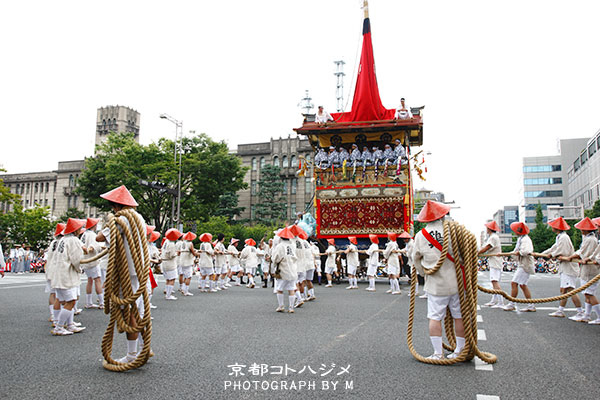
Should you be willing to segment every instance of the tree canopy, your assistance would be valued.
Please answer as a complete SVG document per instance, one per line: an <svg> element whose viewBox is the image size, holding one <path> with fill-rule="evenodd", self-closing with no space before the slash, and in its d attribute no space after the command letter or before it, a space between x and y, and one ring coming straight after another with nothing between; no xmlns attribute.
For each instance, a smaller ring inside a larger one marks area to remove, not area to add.
<svg viewBox="0 0 600 400"><path fill-rule="evenodd" d="M46 247L50 241L52 233L54 229L55 223L51 221L48 207L42 207L38 206L24 210L19 202L16 202L12 211L0 215L0 241L11 246L15 244L28 244L35 249L42 249Z"/></svg>
<svg viewBox="0 0 600 400"><path fill-rule="evenodd" d="M179 159L174 160L175 142L167 139L160 139L158 143L143 145L135 142L133 134L123 134L111 133L105 143L98 146L96 156L86 159L84 169L79 179L78 193L82 195L87 203L103 210L108 210L109 204L98 196L120 185L125 185L139 204L138 210L147 221L161 230L169 225L173 198L177 188ZM205 221L218 210L221 196L228 193L234 193L246 186L243 180L246 170L238 157L229 153L227 145L223 142L215 142L203 133L192 137L183 137L181 143L181 221ZM139 181L157 182L164 184L166 191L142 185Z"/></svg>
<svg viewBox="0 0 600 400"><path fill-rule="evenodd" d="M284 190L284 183L280 175L280 168L267 163L261 168L258 186L259 203L256 204L256 215L255 220L261 223L270 224L275 224L280 221L285 219L287 207L287 202L283 192Z"/></svg>

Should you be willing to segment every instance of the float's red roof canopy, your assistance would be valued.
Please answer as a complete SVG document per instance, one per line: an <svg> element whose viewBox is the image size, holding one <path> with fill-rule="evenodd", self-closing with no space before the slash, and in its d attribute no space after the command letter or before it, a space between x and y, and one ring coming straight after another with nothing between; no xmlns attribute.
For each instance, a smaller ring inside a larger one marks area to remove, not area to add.
<svg viewBox="0 0 600 400"><path fill-rule="evenodd" d="M336 122L365 121L390 120L394 118L395 114L395 109L386 109L382 104L379 93L375 70L375 65L371 35L370 19L366 17L363 23L363 39L362 50L351 111L339 113L332 113L332 116Z"/></svg>

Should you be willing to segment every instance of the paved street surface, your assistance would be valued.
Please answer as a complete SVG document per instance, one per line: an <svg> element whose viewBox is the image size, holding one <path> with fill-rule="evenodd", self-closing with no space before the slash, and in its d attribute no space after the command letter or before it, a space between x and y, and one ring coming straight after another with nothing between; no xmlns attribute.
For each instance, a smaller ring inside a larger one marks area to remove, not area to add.
<svg viewBox="0 0 600 400"><path fill-rule="evenodd" d="M119 374L102 369L100 343L109 318L98 310L86 310L75 319L88 328L82 333L67 337L51 337L43 274L9 275L0 281L0 369L0 399L35 399L76 398L111 399L275 398L456 399L551 399L560 398L599 399L598 366L600 327L546 316L557 307L557 303L541 305L536 313L518 313L480 307L480 348L498 355L500 361L492 366L472 362L446 367L422 364L413 359L406 346L406 330L409 300L405 282L401 297L384 294L388 287L382 280L375 293L365 292L365 282L359 282L360 290L344 290L344 283L330 288L316 286L317 298L292 314L274 313L277 303L271 289L236 287L216 294L197 293L195 276L192 285L195 297L179 297L177 301L165 301L162 292L164 281L161 276L154 300L152 348L156 354L142 369ZM416 299L415 347L425 357L432 352L427 333L426 300ZM558 294L558 275L537 275L529 281L535 298ZM125 336L119 335L114 346L116 358L125 354ZM507 291L512 274L504 272L502 285ZM481 294L479 304L487 303L489 295ZM488 283L488 273L482 273L479 281ZM236 364L243 375L235 376Z"/></svg>

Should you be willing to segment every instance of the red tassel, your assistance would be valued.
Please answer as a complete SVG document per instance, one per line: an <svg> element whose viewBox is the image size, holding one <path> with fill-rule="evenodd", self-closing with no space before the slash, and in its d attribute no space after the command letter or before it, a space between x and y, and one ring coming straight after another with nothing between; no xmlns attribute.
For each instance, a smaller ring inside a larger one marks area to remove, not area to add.
<svg viewBox="0 0 600 400"><path fill-rule="evenodd" d="M425 171L427 174L427 167L425 167Z"/></svg>

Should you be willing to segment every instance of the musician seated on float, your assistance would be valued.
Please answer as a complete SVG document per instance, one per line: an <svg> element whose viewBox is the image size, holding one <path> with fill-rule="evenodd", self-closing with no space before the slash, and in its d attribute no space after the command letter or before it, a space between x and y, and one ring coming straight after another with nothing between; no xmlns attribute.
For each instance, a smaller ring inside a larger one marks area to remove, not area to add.
<svg viewBox="0 0 600 400"><path fill-rule="evenodd" d="M332 115L325 111L324 110L323 106L318 106L318 111L315 116L315 122L318 124L322 124L326 123L330 121L334 121Z"/></svg>
<svg viewBox="0 0 600 400"><path fill-rule="evenodd" d="M401 98L401 102L400 106L396 109L395 119L399 120L403 120L412 119L413 117L412 112L411 112L409 107L406 106L404 98Z"/></svg>
<svg viewBox="0 0 600 400"><path fill-rule="evenodd" d="M334 146L330 146L329 149L329 153L327 156L328 167L335 166L333 167L338 167L341 165L339 160L338 153L335 148Z"/></svg>
<svg viewBox="0 0 600 400"><path fill-rule="evenodd" d="M327 155L323 148L318 148L316 153L314 157L315 166L318 168L323 169L327 168L328 161L327 160Z"/></svg>
<svg viewBox="0 0 600 400"><path fill-rule="evenodd" d="M350 159L350 155L346 149L342 146L341 145L338 149L338 156L339 164L342 165L343 165L344 161L346 161Z"/></svg>
<svg viewBox="0 0 600 400"><path fill-rule="evenodd" d="M369 166L373 165L373 160L372 155L367 146L363 146L363 151L361 155L362 165L365 166Z"/></svg>
<svg viewBox="0 0 600 400"><path fill-rule="evenodd" d="M355 166L362 166L362 156L360 151L357 145L356 144L352 144L350 158L350 163L349 161L350 166L354 167Z"/></svg>
<svg viewBox="0 0 600 400"><path fill-rule="evenodd" d="M388 165L392 165L396 164L397 158L396 154L395 153L392 149L390 144L385 144L383 154L383 158L386 162Z"/></svg>
<svg viewBox="0 0 600 400"><path fill-rule="evenodd" d="M373 146L372 149L373 150L372 155L373 163L377 165L381 165L383 161L384 158L383 153L377 146Z"/></svg>
<svg viewBox="0 0 600 400"><path fill-rule="evenodd" d="M406 152L400 140L396 138L395 142L396 146L394 150L397 160L398 162L398 158L400 159L402 164L406 164L408 163L408 159L406 153Z"/></svg>

